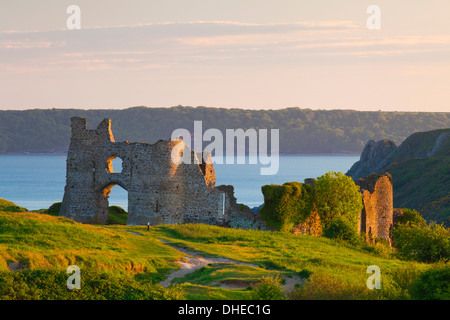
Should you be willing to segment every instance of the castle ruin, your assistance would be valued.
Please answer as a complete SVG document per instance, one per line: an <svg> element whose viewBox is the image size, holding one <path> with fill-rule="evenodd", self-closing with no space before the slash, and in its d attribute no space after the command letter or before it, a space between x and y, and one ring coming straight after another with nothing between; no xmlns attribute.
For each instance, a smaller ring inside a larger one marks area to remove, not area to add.
<svg viewBox="0 0 450 320"><path fill-rule="evenodd" d="M390 244L391 242L390 232L393 225L393 216L394 212L393 203L393 191L392 176L389 174L380 174L373 173L354 182L360 187L362 195L363 207L359 220L358 229L359 233L365 234L366 242L373 244L376 238L381 238L387 240Z"/></svg>
<svg viewBox="0 0 450 320"><path fill-rule="evenodd" d="M223 225L227 223L233 201L227 193L215 187L215 172L211 161L211 155L204 156L189 149L182 140L170 141L161 140L153 144L143 143L115 142L111 128L111 119L104 119L95 130L88 130L86 118L75 117L71 118L71 139L67 157L66 184L60 214L81 223L107 224L109 210L108 197L113 186L117 184L128 192L128 225L153 225L162 224L201 223ZM117 157L122 158L122 172L113 172L112 159ZM186 156L186 152L190 153L191 160L189 164L178 160ZM177 151L173 152L175 146Z"/></svg>
<svg viewBox="0 0 450 320"><path fill-rule="evenodd" d="M377 239L384 239L392 245L392 240L390 236L390 232L393 226L394 219L393 196L393 190L392 177L389 173L383 174L372 173L363 178L356 180L355 184L359 186L362 197L363 208L360 213L357 228L357 232L364 235L367 243L374 244ZM309 234L319 236L323 233L320 224L320 216L313 211L312 215L304 222L294 227L294 233L299 234ZM304 180L304 183L315 187L315 179L309 178Z"/></svg>

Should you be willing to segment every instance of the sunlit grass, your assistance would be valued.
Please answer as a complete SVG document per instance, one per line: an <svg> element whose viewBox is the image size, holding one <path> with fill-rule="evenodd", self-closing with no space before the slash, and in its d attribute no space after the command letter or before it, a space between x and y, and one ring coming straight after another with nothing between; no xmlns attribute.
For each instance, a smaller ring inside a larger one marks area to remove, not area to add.
<svg viewBox="0 0 450 320"><path fill-rule="evenodd" d="M150 227L117 225L99 226L80 224L66 218L29 212L22 213L0 212L0 271L9 272L10 262L19 262L21 270L45 270L59 272L65 271L68 266L74 264L89 272L107 273L114 277L124 277L136 285L140 283L159 283L171 272L181 267L177 262L186 255L159 239L193 251L198 255L208 257L222 257L255 265L255 267L225 263L207 266L174 281L183 287L189 299L251 299L251 284L263 277L280 275L285 278L293 275L305 279L312 279L309 289L297 293L297 298L304 298L305 293L320 296L319 292L326 282L339 284L340 292L323 292L325 297L355 297L347 292L352 288L358 288L360 298L371 297L365 286L368 275L366 271L369 265L378 265L382 273L382 284L392 284L399 271L411 268L419 271L427 269L429 265L399 260L387 255L382 255L338 241L305 235L300 236L279 232L234 229L200 224L168 225ZM249 284L249 288L229 289L217 287L222 284L230 284L234 281Z"/></svg>
<svg viewBox="0 0 450 320"><path fill-rule="evenodd" d="M1 270L7 270L8 261L15 262L20 262L29 269L64 270L72 264L104 272L108 271L132 273L149 272L157 272L161 269L177 268L176 262L181 256L179 252L166 246L156 239L144 238L122 230L116 230L98 226L80 224L66 218L28 212L26 213L0 213L0 264Z"/></svg>

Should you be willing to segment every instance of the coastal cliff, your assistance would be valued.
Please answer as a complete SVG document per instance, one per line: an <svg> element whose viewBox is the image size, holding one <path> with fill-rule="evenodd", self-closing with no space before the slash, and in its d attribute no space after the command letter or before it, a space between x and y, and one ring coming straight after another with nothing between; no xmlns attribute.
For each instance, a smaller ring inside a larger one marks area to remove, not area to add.
<svg viewBox="0 0 450 320"><path fill-rule="evenodd" d="M423 132L417 132L411 135L398 146L392 141L386 140L376 141L372 140L367 143L358 162L356 162L346 174L356 180L372 173L390 173L393 179L394 189L394 208L409 208L418 210L426 220L450 225L450 128Z"/></svg>

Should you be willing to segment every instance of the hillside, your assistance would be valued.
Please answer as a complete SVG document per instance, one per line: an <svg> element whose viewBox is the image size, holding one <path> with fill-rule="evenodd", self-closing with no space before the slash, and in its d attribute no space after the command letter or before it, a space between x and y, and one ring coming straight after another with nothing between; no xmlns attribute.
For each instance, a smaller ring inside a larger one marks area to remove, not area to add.
<svg viewBox="0 0 450 320"><path fill-rule="evenodd" d="M274 110L253 110L179 106L170 108L157 108L137 107L120 110L37 109L20 111L0 111L0 153L45 152L66 152L70 141L70 117L81 116L87 119L89 128L95 128L103 118L112 118L112 128L116 141L136 141L153 143L161 139L169 140L174 129L185 128L192 132L194 121L198 120L202 121L204 131L210 128L217 128L223 132L227 129L280 129L280 152L287 154L324 153L360 153L368 139L387 139L400 143L413 132L430 130L450 127L450 113L365 112L348 110L317 110L294 108Z"/></svg>
<svg viewBox="0 0 450 320"><path fill-rule="evenodd" d="M254 290L253 285L264 277L281 276L285 287L291 290L307 281L311 294L310 298L350 299L391 298L400 293L394 278L406 270L425 270L430 266L418 263L397 260L374 248L354 248L346 244L329 239L310 236L298 236L284 233L234 229L198 224L152 226L148 232L145 226L96 226L79 224L65 218L27 212L23 213L0 212L0 299L166 299L170 298L195 299L252 299ZM366 270L369 265L378 265L383 271L383 291L374 292L366 288L367 275ZM66 290L66 267L75 264L82 270L83 286L79 292ZM214 262L173 277L173 283L179 283L179 287L168 287L164 281L182 266L202 259Z"/></svg>
<svg viewBox="0 0 450 320"><path fill-rule="evenodd" d="M361 159L346 173L354 179L357 179L373 172L388 172L393 176L394 196L394 206L398 208L406 208L417 209L427 219L450 226L450 129L442 129L424 132L417 132L411 135L398 147L388 140L374 141L369 142L361 155Z"/></svg>

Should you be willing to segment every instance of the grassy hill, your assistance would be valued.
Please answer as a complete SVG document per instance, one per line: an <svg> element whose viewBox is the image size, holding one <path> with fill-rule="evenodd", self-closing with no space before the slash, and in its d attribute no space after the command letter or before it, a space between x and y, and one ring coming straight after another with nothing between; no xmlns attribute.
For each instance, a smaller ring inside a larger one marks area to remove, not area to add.
<svg viewBox="0 0 450 320"><path fill-rule="evenodd" d="M416 132L407 138L402 144L386 155L376 149L377 143L373 149L367 148L361 156L361 160L356 163L346 174L351 176L355 179L362 177L373 172L383 173L387 172L392 175L394 191L394 207L399 208L417 209L425 219L450 226L450 128L421 132Z"/></svg>
<svg viewBox="0 0 450 320"><path fill-rule="evenodd" d="M437 156L424 159L410 159L402 162L394 163L385 170L393 175L394 197L394 203L396 207L403 208L412 208L418 210L427 221L434 221L438 223L443 223L450 227L450 156Z"/></svg>
<svg viewBox="0 0 450 320"><path fill-rule="evenodd" d="M408 297L405 287L399 279L405 279L402 275L415 274L429 268L429 265L395 259L389 251L375 247L356 248L338 241L310 236L299 236L278 232L243 230L196 224L154 226L148 232L146 226L124 226L120 225L98 226L80 224L65 218L29 212L20 213L0 212L0 297L4 299L193 299L252 299L258 287L254 284L266 277L280 277L285 287L288 283L292 294L295 287L308 288L308 299L387 299ZM165 287L159 284L195 255L203 259L230 259L235 262L212 263L173 280L178 286ZM80 267L82 274L82 289L71 291L66 288L66 267L74 264ZM366 286L367 275L366 270L369 265L377 265L381 268L383 285L381 290L369 290Z"/></svg>
<svg viewBox="0 0 450 320"><path fill-rule="evenodd" d="M429 221L433 221L450 226L450 138L438 140L438 137L450 136L450 129L444 129L425 132L418 132L408 137L405 141L399 148L397 152L394 152L386 159L389 164L382 171L390 173L393 177L394 197L394 206L400 208L409 208L416 209L422 213L423 217Z"/></svg>

